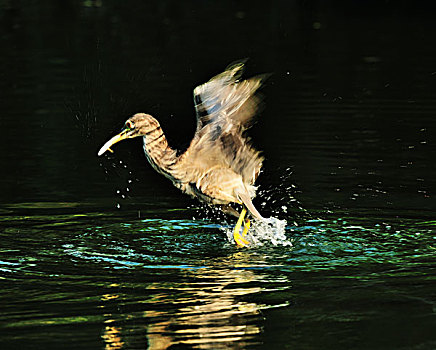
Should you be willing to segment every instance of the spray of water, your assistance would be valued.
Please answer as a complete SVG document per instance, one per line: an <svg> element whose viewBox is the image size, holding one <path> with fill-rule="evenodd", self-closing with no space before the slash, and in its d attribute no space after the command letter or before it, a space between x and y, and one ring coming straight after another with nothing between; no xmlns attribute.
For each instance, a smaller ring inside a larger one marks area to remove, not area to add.
<svg viewBox="0 0 436 350"><path fill-rule="evenodd" d="M100 162L100 166L103 167L105 173L107 177L115 175L121 180L125 181L126 185L116 189L115 193L117 197L119 197L115 205L116 209L121 209L122 205L122 202L130 198L130 192L133 185L133 181L140 181L134 177L133 173L127 163L121 160L116 160L110 155L105 158L110 162L110 167L108 162Z"/></svg>
<svg viewBox="0 0 436 350"><path fill-rule="evenodd" d="M301 205L295 197L298 192L297 188L293 183L291 178L292 172L290 168L287 168L275 173L274 179L271 175L266 174L266 185L262 185L255 199L255 204L263 215L269 217L262 220L251 220L251 226L245 238L250 242L250 248L268 245L277 246L292 246L292 227L299 226L299 221L307 219L308 213ZM198 218L209 219L215 222L220 222L222 231L225 233L230 243L235 244L233 237L233 229L236 222L234 218L223 214L220 209L197 203L192 207L195 211ZM291 219L291 226L287 226L287 220Z"/></svg>
<svg viewBox="0 0 436 350"><path fill-rule="evenodd" d="M283 246L292 246L291 240L287 238L285 229L287 224L286 220L282 220L272 217L261 220L253 220L250 228L245 238L250 243L249 247L257 247L266 245ZM225 228L225 232L229 241L230 242L235 243L233 237L233 229Z"/></svg>

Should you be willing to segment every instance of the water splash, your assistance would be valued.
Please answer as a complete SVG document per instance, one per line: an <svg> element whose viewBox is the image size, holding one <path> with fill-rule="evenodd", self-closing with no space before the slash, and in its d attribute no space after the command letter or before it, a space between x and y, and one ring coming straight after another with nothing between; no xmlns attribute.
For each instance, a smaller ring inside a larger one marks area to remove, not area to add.
<svg viewBox="0 0 436 350"><path fill-rule="evenodd" d="M250 247L257 247L266 245L281 246L292 246L292 242L286 237L285 230L287 224L286 220L281 220L274 217L270 217L262 220L254 220L250 223L252 224L245 238L247 240L250 242ZM234 244L233 231L232 229L226 228L225 231L229 241Z"/></svg>

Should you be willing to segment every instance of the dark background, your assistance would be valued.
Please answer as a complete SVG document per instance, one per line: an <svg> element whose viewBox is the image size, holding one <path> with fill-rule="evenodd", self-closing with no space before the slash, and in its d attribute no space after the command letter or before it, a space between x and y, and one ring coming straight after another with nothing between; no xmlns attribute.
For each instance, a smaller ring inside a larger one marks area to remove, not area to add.
<svg viewBox="0 0 436 350"><path fill-rule="evenodd" d="M292 168L290 183L297 184L299 201L308 206L388 206L397 201L397 207L429 208L435 175L434 115L435 109L436 63L434 8L427 3L408 1L274 1L269 3L254 1L162 1L158 2L74 1L14 2L4 1L1 6L0 77L1 168L0 193L4 202L37 201L87 201L105 197L112 207L111 196L126 178L137 177L131 196L174 196L182 207L188 202L145 163L140 139L115 146L115 155L108 159L98 159L95 152L109 137L118 132L126 119L137 111L149 112L159 119L171 145L177 148L187 147L195 129L192 89L224 69L231 61L248 57L247 76L267 72L273 73L263 91L266 97L266 109L251 133L257 147L263 151L267 160L260 184L266 185ZM127 170L119 164L120 159L127 165Z"/></svg>

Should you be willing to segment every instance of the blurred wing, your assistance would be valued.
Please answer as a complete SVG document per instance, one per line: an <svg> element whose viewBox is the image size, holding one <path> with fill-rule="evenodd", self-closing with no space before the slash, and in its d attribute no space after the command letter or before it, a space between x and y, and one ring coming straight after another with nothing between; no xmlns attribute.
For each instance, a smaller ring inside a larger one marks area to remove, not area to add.
<svg viewBox="0 0 436 350"><path fill-rule="evenodd" d="M256 90L260 87L265 76L261 76L241 81L237 80L241 77L244 63L236 63L228 68L222 73L216 76L206 83L197 87L194 91L195 108L197 113L197 130L191 145L192 149L191 160L203 164L196 164L205 169L213 167L224 167L229 168L241 175L246 182L253 184L262 166L263 157L250 144L249 139L243 135L243 131L250 126L250 122L258 110L261 102L260 97L255 95Z"/></svg>
<svg viewBox="0 0 436 350"><path fill-rule="evenodd" d="M255 115L259 108L261 101L260 97L255 95L255 93L266 77L266 75L254 77L250 79L239 81L243 71L244 65L243 61L230 66L222 73L214 77L206 83L199 86L194 89L194 99L197 118L197 132L201 130L206 124L217 122L221 124L231 123L244 128L248 127L250 121Z"/></svg>

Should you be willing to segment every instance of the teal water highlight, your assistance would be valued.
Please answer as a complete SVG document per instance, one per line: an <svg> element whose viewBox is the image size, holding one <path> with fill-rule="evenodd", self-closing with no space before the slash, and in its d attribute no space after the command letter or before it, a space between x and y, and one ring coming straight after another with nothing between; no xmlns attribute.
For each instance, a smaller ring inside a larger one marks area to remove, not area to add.
<svg viewBox="0 0 436 350"><path fill-rule="evenodd" d="M76 341L77 329L82 334L81 345L103 343L113 347L128 346L156 349L171 345L216 348L237 344L246 347L284 343L318 346L316 337L307 337L309 324L312 333L330 341L334 338L323 331L326 324L341 326L344 333L356 334L348 340L344 337L344 346L351 346L356 338L370 346L380 340L357 336L357 328L377 326L378 322L385 324L389 336L406 327L419 327L421 333L435 325L434 283L436 274L434 222L415 218L377 217L368 212L361 216L331 214L319 219L299 220L298 225L286 226L284 233L289 245L268 243L251 249L238 249L227 240L223 227L212 220L189 219L193 212L189 210L149 212L150 218L137 218L137 212L125 209L116 215L98 211L98 206L84 207L73 203L17 204L1 207L0 224L3 228L0 270L3 286L0 296L5 302L0 318L6 344L24 344L30 339L38 346L49 343L56 347L66 340ZM102 340L90 340L98 333ZM287 326L299 331L286 332ZM278 319L287 320L280 324L275 323ZM401 337L392 344L401 344ZM51 214L56 206L57 215ZM50 336L55 332L60 338Z"/></svg>

